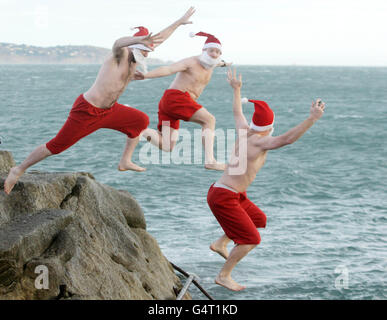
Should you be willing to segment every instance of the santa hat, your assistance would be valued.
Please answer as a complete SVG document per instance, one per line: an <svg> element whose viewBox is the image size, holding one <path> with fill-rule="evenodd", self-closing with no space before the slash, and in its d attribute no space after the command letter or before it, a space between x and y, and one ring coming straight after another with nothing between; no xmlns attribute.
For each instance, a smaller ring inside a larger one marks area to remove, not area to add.
<svg viewBox="0 0 387 320"><path fill-rule="evenodd" d="M250 128L256 131L265 131L269 129L273 128L274 120L274 113L267 103L265 101L255 100L251 100L243 97L242 102L243 103L251 102L254 103L255 111L253 115L252 120L250 126Z"/></svg>
<svg viewBox="0 0 387 320"><path fill-rule="evenodd" d="M138 29L140 30L133 35L134 37L141 36L145 36L149 35L149 33L148 29L142 26L137 26L139 27L134 27L130 29L133 30ZM138 43L139 44L130 45L129 48L136 48L141 50L148 51L148 52L152 51L151 49L142 44ZM149 46L152 47L153 47L153 45Z"/></svg>
<svg viewBox="0 0 387 320"><path fill-rule="evenodd" d="M210 48L216 48L220 50L222 50L221 44L219 40L214 36L210 34L202 32L195 33L191 32L190 35L192 37L198 36L202 36L207 37L207 39L203 47L203 49Z"/></svg>

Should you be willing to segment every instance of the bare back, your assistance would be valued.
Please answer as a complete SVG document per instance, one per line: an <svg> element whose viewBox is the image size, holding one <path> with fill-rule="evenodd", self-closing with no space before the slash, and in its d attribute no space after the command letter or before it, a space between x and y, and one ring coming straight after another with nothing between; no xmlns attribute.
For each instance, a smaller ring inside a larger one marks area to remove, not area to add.
<svg viewBox="0 0 387 320"><path fill-rule="evenodd" d="M219 182L232 188L239 192L244 192L253 181L259 171L263 166L265 162L267 154L267 151L263 150L256 145L257 140L262 138L256 133L254 133L249 130L247 134L241 137L238 136L229 162L226 167L222 176L219 180ZM242 147L247 145L247 151Z"/></svg>
<svg viewBox="0 0 387 320"><path fill-rule="evenodd" d="M101 108L109 108L116 102L123 92L128 84L132 79L136 68L136 64L133 58L133 54L129 48L124 48L123 53L119 60L111 53L101 66L96 79L94 83L90 89L84 93L85 99L95 106Z"/></svg>
<svg viewBox="0 0 387 320"><path fill-rule="evenodd" d="M176 89L184 92L186 91L190 93L191 97L195 100L199 98L199 97L210 80L214 69L206 69L201 65L199 61L198 56L194 56L184 60L187 66L186 70L178 72L174 80L168 89Z"/></svg>

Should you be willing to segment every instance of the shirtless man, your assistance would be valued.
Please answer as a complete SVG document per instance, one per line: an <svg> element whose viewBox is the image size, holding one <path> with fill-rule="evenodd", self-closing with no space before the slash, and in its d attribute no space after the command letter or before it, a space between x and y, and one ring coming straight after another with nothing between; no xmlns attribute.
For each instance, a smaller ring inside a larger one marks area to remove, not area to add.
<svg viewBox="0 0 387 320"><path fill-rule="evenodd" d="M293 143L301 137L324 113L325 104L319 98L312 104L309 117L298 125L280 136L272 137L274 118L274 113L264 101L248 100L255 103L255 112L249 127L242 111L240 90L242 83L241 75L238 80L234 69L234 75L229 69L228 74L228 81L234 91L233 109L235 124L238 134L233 153L223 174L217 182L211 185L207 197L208 205L224 231L224 235L210 245L210 249L218 253L227 260L214 282L233 291L239 291L246 288L231 279L231 272L238 262L251 250L260 243L260 235L256 228L264 228L266 224L266 215L253 203L247 198L246 190L255 178L258 172L264 164L267 155L267 151L280 148ZM245 170L238 172L233 170L240 162L245 162ZM236 243L229 255L227 245L231 239ZM242 150L242 145L246 147Z"/></svg>
<svg viewBox="0 0 387 320"><path fill-rule="evenodd" d="M142 78L138 77L138 80L168 76L177 73L177 75L167 91L166 90L159 104L158 119L159 117L158 131L148 128L143 132L143 136L154 145L165 151L169 152L173 150L178 138L179 120L194 122L202 125L202 140L205 151L205 169L224 170L225 164L218 163L215 159L213 154L215 122L215 117L204 108L196 102L199 97L211 78L214 68L218 66L226 66L228 64L221 60L221 44L219 40L210 34L199 32L196 36L203 36L207 37L203 50L201 55L188 58L167 66L163 66L146 73Z"/></svg>
<svg viewBox="0 0 387 320"><path fill-rule="evenodd" d="M137 64L144 64L144 60L148 53L167 39L179 26L191 23L189 19L195 11L192 6L182 17L153 37L145 27L138 27L139 31L132 37L124 37L115 41L110 55L104 62L100 69L96 80L89 90L77 98L64 125L55 138L37 148L18 166L12 168L4 184L5 193L9 194L20 177L28 168L40 161L54 154L58 154L65 150L84 137L101 128L107 128L119 131L128 136L124 151L118 166L119 171L131 170L138 171L145 171L145 169L133 163L131 159L134 149L138 143L141 132L149 125L149 117L137 109L118 104L117 101L130 81L135 77Z"/></svg>

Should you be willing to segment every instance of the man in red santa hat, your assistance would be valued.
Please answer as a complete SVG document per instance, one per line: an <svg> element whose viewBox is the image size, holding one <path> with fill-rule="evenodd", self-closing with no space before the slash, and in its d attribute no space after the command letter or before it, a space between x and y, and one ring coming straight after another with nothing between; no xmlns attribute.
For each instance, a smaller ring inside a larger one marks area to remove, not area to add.
<svg viewBox="0 0 387 320"><path fill-rule="evenodd" d="M136 27L140 30L133 36L126 36L115 41L111 53L104 62L99 71L97 78L91 88L77 98L74 103L68 118L61 129L55 137L46 143L35 148L21 164L11 169L4 184L5 193L9 194L19 179L27 169L33 165L54 154L59 154L73 145L86 136L101 128L106 128L119 131L127 135L127 139L124 151L117 170L124 171L128 170L139 171L145 171L145 169L133 163L131 158L134 150L139 141L141 132L149 125L149 118L144 112L118 103L117 101L137 72L136 67L140 66L146 71L145 59L150 51L165 41L179 26L193 23L189 21L195 10L192 6L182 17L156 35L152 36L145 27Z"/></svg>
<svg viewBox="0 0 387 320"><path fill-rule="evenodd" d="M215 117L205 108L196 102L199 97L210 80L215 67L229 65L221 59L222 49L220 41L212 35L204 32L199 32L190 36L202 36L207 38L203 47L202 54L184 59L168 66L162 66L147 73L141 77L137 77L138 80L162 77L178 73L173 82L165 92L159 103L158 118L158 131L148 128L143 132L143 136L154 145L165 151L169 152L173 150L178 138L178 132L181 120L198 123L202 128L202 138L205 151L205 169L224 170L225 164L219 163L215 160L213 152L214 144Z"/></svg>
<svg viewBox="0 0 387 320"><path fill-rule="evenodd" d="M228 74L228 81L234 91L233 111L238 136L229 163L220 179L211 186L208 192L207 201L212 212L224 231L224 235L210 245L210 249L219 254L227 260L215 280L216 283L231 290L238 291L246 288L234 281L231 277L231 272L238 262L251 250L260 243L261 238L256 228L266 228L266 214L247 198L246 191L265 162L267 151L280 148L293 143L301 137L324 113L325 104L319 98L312 104L308 118L298 125L280 136L272 137L274 120L274 114L266 102L257 100L247 100L254 103L255 111L250 126L247 122L242 110L240 90L242 83L241 74L237 80L235 69L233 74L229 69ZM227 252L227 245L232 239L235 245L231 252Z"/></svg>

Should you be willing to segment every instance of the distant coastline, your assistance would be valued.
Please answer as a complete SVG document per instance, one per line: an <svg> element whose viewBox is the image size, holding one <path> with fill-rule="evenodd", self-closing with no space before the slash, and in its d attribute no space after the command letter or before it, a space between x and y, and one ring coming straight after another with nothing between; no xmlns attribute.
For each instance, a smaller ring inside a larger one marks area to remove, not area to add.
<svg viewBox="0 0 387 320"><path fill-rule="evenodd" d="M0 41L0 64L101 64L109 53L110 49L92 46L75 46L71 45L61 46L44 47L32 46L24 44L2 43ZM158 59L148 58L148 65L154 65L167 64L172 63L169 61L165 61Z"/></svg>
<svg viewBox="0 0 387 320"><path fill-rule="evenodd" d="M84 45L79 46L71 45L45 47L33 46L24 44L4 43L0 42L0 65L44 64L57 64L61 65L74 64L96 64L100 65L111 51L111 49L100 47ZM274 67L310 67L341 68L387 68L387 65L318 65L297 63L287 64L240 64L234 63L232 67L240 66L249 67L247 66ZM164 65L173 63L173 61L169 61L153 58L147 58L148 65Z"/></svg>

